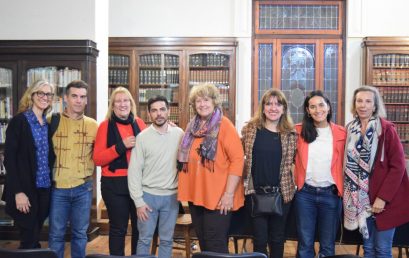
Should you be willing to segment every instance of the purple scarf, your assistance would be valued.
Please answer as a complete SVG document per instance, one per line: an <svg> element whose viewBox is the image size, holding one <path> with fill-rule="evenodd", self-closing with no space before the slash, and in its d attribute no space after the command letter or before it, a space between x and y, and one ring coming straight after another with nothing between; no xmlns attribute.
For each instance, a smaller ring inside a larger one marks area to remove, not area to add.
<svg viewBox="0 0 409 258"><path fill-rule="evenodd" d="M200 138L204 137L203 143L201 144L199 149L197 150L199 155L201 158L201 162L204 166L209 167L210 163L213 164L216 155L217 147L217 140L220 127L221 120L223 115L222 111L218 108L216 108L213 113L211 117L207 120L203 126L201 126L201 119L199 115L195 115L188 125L180 146L178 156L178 161L184 164L183 171L186 171L186 166L184 165L188 162L189 154L194 138Z"/></svg>

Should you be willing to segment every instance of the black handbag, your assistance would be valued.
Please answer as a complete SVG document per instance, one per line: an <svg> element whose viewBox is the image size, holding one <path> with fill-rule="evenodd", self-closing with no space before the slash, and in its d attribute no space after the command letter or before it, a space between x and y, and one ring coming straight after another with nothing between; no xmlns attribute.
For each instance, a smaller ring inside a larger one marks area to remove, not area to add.
<svg viewBox="0 0 409 258"><path fill-rule="evenodd" d="M265 188L261 188L263 192L256 191L256 193L251 194L251 213L252 217L263 215L274 215L283 216L283 200L282 195L278 187L275 191L269 191Z"/></svg>

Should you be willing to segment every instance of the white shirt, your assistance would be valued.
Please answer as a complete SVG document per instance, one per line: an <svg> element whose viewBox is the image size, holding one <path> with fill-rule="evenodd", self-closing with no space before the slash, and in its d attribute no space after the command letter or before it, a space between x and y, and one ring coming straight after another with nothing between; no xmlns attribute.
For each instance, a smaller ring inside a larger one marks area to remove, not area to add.
<svg viewBox="0 0 409 258"><path fill-rule="evenodd" d="M324 128L316 128L318 133L318 137L313 142L308 145L308 159L306 173L306 178L305 182L310 185L316 187L326 187L335 184L334 180L331 173L331 168L333 149L333 138L331 128L332 127L328 126Z"/></svg>

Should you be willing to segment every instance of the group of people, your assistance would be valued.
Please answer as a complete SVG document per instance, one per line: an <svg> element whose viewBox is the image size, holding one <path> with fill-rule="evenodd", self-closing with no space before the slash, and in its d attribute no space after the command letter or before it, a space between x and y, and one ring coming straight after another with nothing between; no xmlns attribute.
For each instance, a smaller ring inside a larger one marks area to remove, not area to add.
<svg viewBox="0 0 409 258"><path fill-rule="evenodd" d="M132 226L131 254L148 254L155 229L159 235L159 258L172 257L173 234L181 200L188 204L201 251L228 252L228 236L232 213L243 207L251 215L254 251L265 253L273 257L283 257L286 223L291 206L295 209L298 239L297 257L306 258L331 256L335 254L335 240L343 208L344 214L344 227L350 230L358 229L363 237L365 257L392 257L392 242L395 228L409 221L409 205L405 202L409 192L409 180L406 172L403 148L393 124L385 119L384 105L377 89L369 86L361 86L354 92L352 106L353 119L345 128L331 122L332 108L329 99L319 90L309 93L304 102L304 116L301 124L293 125L285 95L279 89L271 89L265 92L255 116L242 128L241 138L231 121L223 115L218 89L212 84L197 85L191 89L189 98L194 114L185 131L168 121L169 103L164 96L153 96L147 103L151 123L148 127L136 114L136 106L132 96L126 88L118 87L111 94L106 118L98 127L96 121L83 115L87 99L87 85L82 81L74 81L67 86L64 98L67 107L61 115L46 116L50 110L54 90L52 84L41 80L29 87L21 100L18 113L10 122L6 133L5 164L7 172L4 194L7 212L12 216L20 231L21 248L39 248L39 234L45 220L49 215L49 247L57 252L59 258L64 257L64 237L67 225L71 227L71 254L73 258L84 257L92 196L92 176L94 165L101 166L101 192L109 216L109 250L111 255L124 255L125 241L129 218ZM278 192L283 211L279 213L254 214L254 195L265 195ZM317 255L314 249L315 235L319 236L320 247Z"/></svg>

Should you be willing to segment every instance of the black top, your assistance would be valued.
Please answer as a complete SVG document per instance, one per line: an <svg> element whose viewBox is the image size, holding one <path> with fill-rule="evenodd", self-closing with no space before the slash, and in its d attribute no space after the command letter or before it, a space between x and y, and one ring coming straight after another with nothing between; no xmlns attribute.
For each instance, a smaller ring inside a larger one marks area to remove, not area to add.
<svg viewBox="0 0 409 258"><path fill-rule="evenodd" d="M257 130L255 141L253 147L252 169L251 174L252 172L253 184L255 189L260 186L280 186L279 177L280 179L280 170L282 154L282 149L281 145L280 134L276 132L272 132L264 128Z"/></svg>

